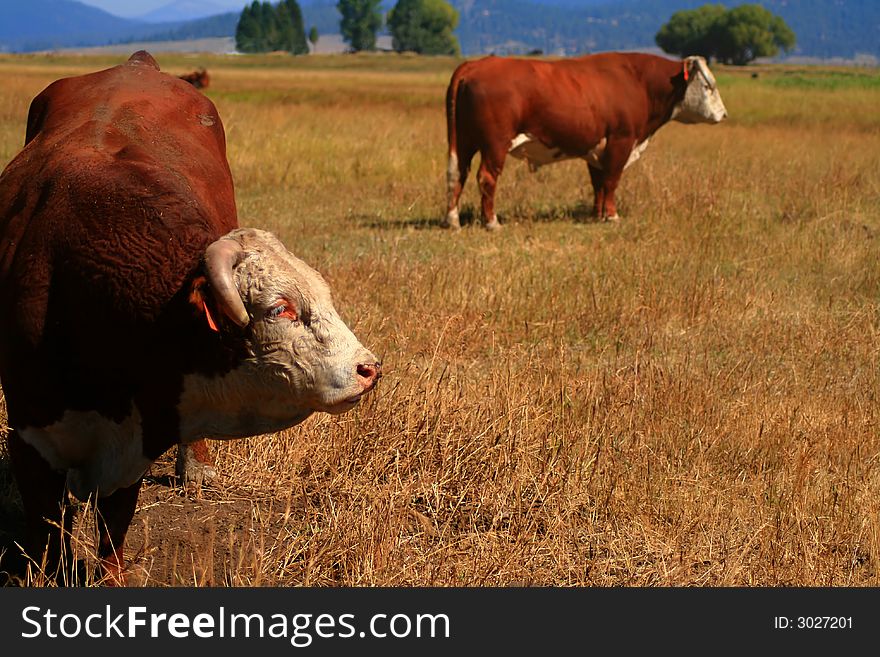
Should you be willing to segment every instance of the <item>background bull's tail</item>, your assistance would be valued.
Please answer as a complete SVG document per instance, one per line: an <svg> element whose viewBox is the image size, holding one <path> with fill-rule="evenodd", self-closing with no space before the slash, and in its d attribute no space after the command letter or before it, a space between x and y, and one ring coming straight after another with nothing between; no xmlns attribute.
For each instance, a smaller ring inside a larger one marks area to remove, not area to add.
<svg viewBox="0 0 880 657"><path fill-rule="evenodd" d="M461 72L463 68L459 67L454 73L447 89L446 100L447 133L448 145L447 188L447 225L454 226L458 225L458 199L461 189L461 185L458 156L457 139L456 107L459 88L462 78Z"/></svg>
<svg viewBox="0 0 880 657"><path fill-rule="evenodd" d="M455 71L447 89L446 100L447 136L450 156L457 152L456 135L456 107L458 91L461 80L460 69Z"/></svg>

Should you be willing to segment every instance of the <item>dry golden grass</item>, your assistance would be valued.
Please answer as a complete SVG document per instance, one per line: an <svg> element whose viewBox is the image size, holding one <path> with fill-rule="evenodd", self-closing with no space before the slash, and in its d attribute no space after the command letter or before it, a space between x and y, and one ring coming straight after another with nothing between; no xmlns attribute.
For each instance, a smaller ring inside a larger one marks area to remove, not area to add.
<svg viewBox="0 0 880 657"><path fill-rule="evenodd" d="M454 235L436 228L445 204L444 91L454 60L390 57L159 58L164 69L177 74L205 64L213 79L209 90L226 126L241 223L270 229L329 279L340 311L361 339L385 360L386 377L365 405L341 417L317 416L281 434L216 445L221 481L196 494L161 485L172 464L163 458L144 490L129 540L133 582L151 585L583 585L716 586L743 585L876 586L880 581L880 440L878 436L878 295L880 291L880 76L873 70L760 68L758 79L734 69L717 72L731 118L721 126L666 126L640 161L625 174L619 194L624 221L617 225L583 222L588 180L583 164L565 163L530 174L522 163L510 161L499 186L498 209L506 229L494 235L472 226ZM4 94L0 103L0 156L7 162L21 145L27 103L49 80L117 63L111 59L2 58ZM0 471L2 507L14 509L18 501L7 469ZM473 179L463 194L466 207L478 203ZM87 521L78 525L85 555L91 531Z"/></svg>

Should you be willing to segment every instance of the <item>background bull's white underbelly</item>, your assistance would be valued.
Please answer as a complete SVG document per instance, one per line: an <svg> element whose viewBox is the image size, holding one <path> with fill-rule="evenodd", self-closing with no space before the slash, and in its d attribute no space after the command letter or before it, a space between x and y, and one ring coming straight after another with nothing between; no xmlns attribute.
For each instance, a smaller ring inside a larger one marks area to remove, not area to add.
<svg viewBox="0 0 880 657"><path fill-rule="evenodd" d="M519 133L511 142L508 152L511 156L527 161L531 170L535 171L542 166L571 159L584 159L593 167L602 169L602 160L607 142L604 137L584 158L568 154L557 147L548 146L527 133ZM624 168L628 167L639 158L647 147L649 138L642 142L635 145Z"/></svg>

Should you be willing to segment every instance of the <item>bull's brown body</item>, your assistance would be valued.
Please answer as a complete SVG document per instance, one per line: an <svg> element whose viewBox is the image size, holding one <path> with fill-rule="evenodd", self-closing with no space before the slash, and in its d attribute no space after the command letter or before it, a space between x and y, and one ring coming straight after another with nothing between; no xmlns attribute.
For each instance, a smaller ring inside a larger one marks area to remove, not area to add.
<svg viewBox="0 0 880 657"><path fill-rule="evenodd" d="M15 430L21 427L44 427L60 421L66 411L94 412L113 422L137 411L144 420L142 444L147 458L155 458L177 441L176 405L185 372L221 373L234 361L236 346L222 342L195 313L186 295L208 244L237 226L236 209L222 123L213 104L186 82L161 72L150 54L140 52L123 65L89 75L59 80L33 99L28 118L25 147L0 176L0 377L7 400L10 425L9 450L26 509L30 549L39 550L47 531L42 518L56 519L65 484L64 474L53 469ZM98 500L102 516L100 557L121 560L121 545L136 502L139 483ZM50 547L57 558L58 542Z"/></svg>

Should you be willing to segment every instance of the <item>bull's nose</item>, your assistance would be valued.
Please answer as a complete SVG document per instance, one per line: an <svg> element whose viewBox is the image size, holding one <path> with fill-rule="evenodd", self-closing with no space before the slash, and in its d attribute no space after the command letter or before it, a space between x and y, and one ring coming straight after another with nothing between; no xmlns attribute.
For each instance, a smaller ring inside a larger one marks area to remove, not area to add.
<svg viewBox="0 0 880 657"><path fill-rule="evenodd" d="M358 380L362 387L367 391L373 388L378 379L382 377L382 371L381 362L371 362L358 364L356 369Z"/></svg>

